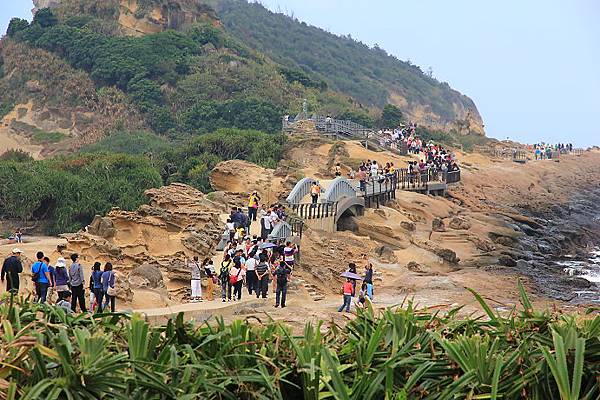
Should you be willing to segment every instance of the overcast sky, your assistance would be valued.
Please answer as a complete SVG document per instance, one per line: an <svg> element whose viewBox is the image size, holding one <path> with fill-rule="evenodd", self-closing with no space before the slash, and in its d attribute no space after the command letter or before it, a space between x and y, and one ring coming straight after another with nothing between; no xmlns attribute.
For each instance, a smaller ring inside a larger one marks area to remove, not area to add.
<svg viewBox="0 0 600 400"><path fill-rule="evenodd" d="M308 23L338 34L349 34L368 45L377 44L402 60L409 60L426 70L431 66L435 76L473 99L482 115L488 136L516 139L531 143L539 141L572 141L578 145L600 144L600 0L507 0L503 1L459 0L261 0L263 4L275 11L280 10ZM1 0L0 27L4 33L12 16L30 17L31 2L27 0Z"/></svg>

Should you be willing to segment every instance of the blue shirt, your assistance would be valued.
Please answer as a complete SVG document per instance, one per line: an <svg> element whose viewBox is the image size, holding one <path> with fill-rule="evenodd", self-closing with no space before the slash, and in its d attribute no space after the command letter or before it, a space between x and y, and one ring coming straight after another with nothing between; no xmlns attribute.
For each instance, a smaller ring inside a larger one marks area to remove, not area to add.
<svg viewBox="0 0 600 400"><path fill-rule="evenodd" d="M38 273L39 277L37 281L39 283L44 283L48 284L49 282L45 274L49 272L48 267L44 262L38 261L32 265L32 273Z"/></svg>
<svg viewBox="0 0 600 400"><path fill-rule="evenodd" d="M106 293L108 289L109 286L114 288L115 279L114 278L114 272L112 271L104 271L102 274L101 278L103 291Z"/></svg>
<svg viewBox="0 0 600 400"><path fill-rule="evenodd" d="M93 283L93 287L94 289L98 289L103 288L102 279L103 272L101 271L93 271L92 276Z"/></svg>

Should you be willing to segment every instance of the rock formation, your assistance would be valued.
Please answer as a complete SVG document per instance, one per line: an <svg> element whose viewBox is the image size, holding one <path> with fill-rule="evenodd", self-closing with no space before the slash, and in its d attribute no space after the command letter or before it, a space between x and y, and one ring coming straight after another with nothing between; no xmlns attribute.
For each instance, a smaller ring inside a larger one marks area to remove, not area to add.
<svg viewBox="0 0 600 400"><path fill-rule="evenodd" d="M150 189L145 193L149 200L148 204L142 206L135 211L128 211L113 209L105 217L98 217L84 230L77 233L64 235L68 243L65 252L76 252L80 254L84 265L94 261L111 262L115 265L115 269L134 287L160 288L169 282L173 284L189 280L189 271L185 260L195 255L202 257L210 256L218 243L221 235L221 223L219 216L222 210L221 205L207 199L204 194L189 186L181 184L174 184L157 189Z"/></svg>

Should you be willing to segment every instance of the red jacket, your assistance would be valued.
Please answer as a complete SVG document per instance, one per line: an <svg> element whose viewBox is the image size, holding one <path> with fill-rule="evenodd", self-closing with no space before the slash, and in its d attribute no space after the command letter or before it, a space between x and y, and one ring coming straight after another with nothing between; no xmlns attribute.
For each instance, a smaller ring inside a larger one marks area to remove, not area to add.
<svg viewBox="0 0 600 400"><path fill-rule="evenodd" d="M343 291L344 295L352 295L352 291L353 287L351 282L345 282L343 286Z"/></svg>

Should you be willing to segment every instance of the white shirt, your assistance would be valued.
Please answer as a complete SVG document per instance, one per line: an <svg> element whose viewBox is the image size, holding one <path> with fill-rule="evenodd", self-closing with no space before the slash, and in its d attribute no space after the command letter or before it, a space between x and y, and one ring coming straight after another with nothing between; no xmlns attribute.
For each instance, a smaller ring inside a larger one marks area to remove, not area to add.
<svg viewBox="0 0 600 400"><path fill-rule="evenodd" d="M272 214L270 215L266 215L261 218L262 222L263 220L263 225L267 230L271 228Z"/></svg>
<svg viewBox="0 0 600 400"><path fill-rule="evenodd" d="M254 271L257 264L257 260L254 258L249 258L246 262L245 264L247 271Z"/></svg>

